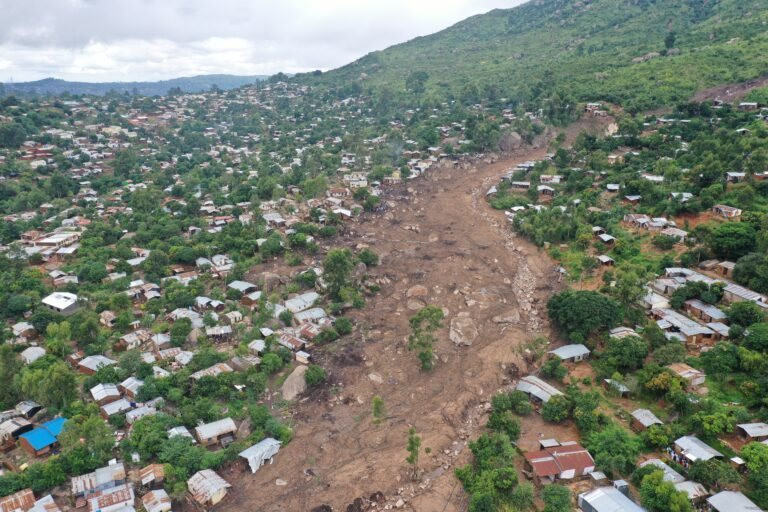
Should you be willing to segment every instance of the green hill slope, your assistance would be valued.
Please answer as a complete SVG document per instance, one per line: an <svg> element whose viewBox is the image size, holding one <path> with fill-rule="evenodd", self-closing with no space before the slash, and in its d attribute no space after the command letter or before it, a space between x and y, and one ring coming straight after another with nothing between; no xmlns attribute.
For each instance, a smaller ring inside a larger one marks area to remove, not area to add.
<svg viewBox="0 0 768 512"><path fill-rule="evenodd" d="M497 10L465 20L443 31L370 54L344 67L325 73L319 78L308 75L299 78L338 88L389 89L396 94L406 93L406 77L414 71L426 71L429 76L425 93L442 97L448 94L467 101L503 97L518 101L535 101L557 92L582 100L599 99L621 103L632 109L644 109L686 99L696 90L724 83L736 82L768 74L768 0L533 0L513 9ZM642 62L637 60L653 52L660 54Z"/></svg>

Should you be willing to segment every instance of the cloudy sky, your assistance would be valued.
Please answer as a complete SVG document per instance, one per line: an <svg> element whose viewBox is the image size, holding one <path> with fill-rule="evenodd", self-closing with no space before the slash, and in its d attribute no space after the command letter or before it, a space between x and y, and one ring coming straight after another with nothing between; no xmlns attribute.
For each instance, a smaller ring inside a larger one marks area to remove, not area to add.
<svg viewBox="0 0 768 512"><path fill-rule="evenodd" d="M371 51L439 30L472 15L520 4L524 0L0 0L0 82L34 80L51 76L70 80L93 81L120 81L153 80L212 73L251 75L329 69L345 64Z"/></svg>

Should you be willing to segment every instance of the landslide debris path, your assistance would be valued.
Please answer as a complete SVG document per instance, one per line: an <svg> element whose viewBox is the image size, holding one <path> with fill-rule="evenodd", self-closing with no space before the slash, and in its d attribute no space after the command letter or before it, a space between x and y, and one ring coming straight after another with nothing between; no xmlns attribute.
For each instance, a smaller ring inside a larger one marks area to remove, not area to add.
<svg viewBox="0 0 768 512"><path fill-rule="evenodd" d="M454 468L469 461L466 444L484 423L490 397L513 378L517 368L524 368L515 347L540 334L548 335L545 305L548 296L559 286L552 261L531 244L511 234L503 213L494 211L484 202L485 191L514 163L545 157L546 149L527 148L495 162L481 162L474 166L436 169L385 199L386 211L354 225L344 241L352 248L366 243L381 256L381 264L370 271L381 282L381 291L360 311L351 312L358 327L351 339L319 351L322 364L330 369L333 387L330 393L313 397L297 405L292 420L296 437L280 451L271 465L264 466L254 475L233 469L223 475L234 486L220 511L308 511L323 504L343 512L353 500L380 492L385 496L374 508L445 512L463 510L466 496L453 475ZM447 314L436 348L437 360L432 372L420 372L416 355L407 350L408 318L427 303L444 307ZM412 483L405 464L407 431L413 425L421 436L423 449L420 464L424 478ZM375 395L383 399L388 417L379 424L373 422L370 403Z"/></svg>

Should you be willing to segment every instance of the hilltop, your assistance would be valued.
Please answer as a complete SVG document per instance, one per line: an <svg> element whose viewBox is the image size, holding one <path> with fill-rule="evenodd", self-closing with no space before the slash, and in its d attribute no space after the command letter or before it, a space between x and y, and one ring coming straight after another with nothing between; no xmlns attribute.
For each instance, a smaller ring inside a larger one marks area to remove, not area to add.
<svg viewBox="0 0 768 512"><path fill-rule="evenodd" d="M182 93L196 93L210 90L214 86L224 90L228 90L252 84L267 77L259 75L245 76L222 74L212 74L187 77L181 77L167 80L139 82L75 82L52 78L46 78L41 80L26 82L0 84L0 97L4 94L29 95L60 95L65 93L78 94L104 95L111 92L136 94L150 96L165 95L173 88L179 88Z"/></svg>
<svg viewBox="0 0 768 512"><path fill-rule="evenodd" d="M689 98L697 90L725 83L736 83L767 74L766 53L768 41L764 28L768 15L768 7L763 0L686 0L675 2L648 0L533 0L512 9L499 9L467 19L443 31L372 53L350 64L322 75L303 75L303 79L348 92L359 90L405 94L407 77L417 71L427 72L425 98L455 97L466 103L507 98L514 102L536 102L556 94L582 101L599 100L614 102L636 110L672 104ZM412 76L411 90L419 90L418 77Z"/></svg>

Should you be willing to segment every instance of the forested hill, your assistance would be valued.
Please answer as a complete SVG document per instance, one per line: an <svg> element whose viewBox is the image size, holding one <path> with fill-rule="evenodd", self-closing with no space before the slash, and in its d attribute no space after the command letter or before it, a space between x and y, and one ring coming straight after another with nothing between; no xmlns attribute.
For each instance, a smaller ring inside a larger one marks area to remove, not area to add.
<svg viewBox="0 0 768 512"><path fill-rule="evenodd" d="M738 82L768 74L768 0L532 0L516 8L494 11L467 19L445 30L370 54L348 65L321 75L305 75L300 78L334 87L338 93L377 90L396 96L401 94L432 94L439 99L450 93L465 102L503 97L525 101L546 98L555 92L581 100L599 99L623 104L631 109L645 109L689 98L694 91L723 83ZM420 93L426 76L425 93Z"/></svg>
<svg viewBox="0 0 768 512"><path fill-rule="evenodd" d="M213 75L202 75L150 82L72 82L58 79L50 78L30 82L10 83L0 84L0 97L4 89L5 94L24 95L59 95L65 93L103 95L111 92L137 94L150 96L163 95L167 94L172 88L180 92L193 93L209 91L214 85L223 91L254 83L267 77L263 76L244 76L220 74Z"/></svg>

